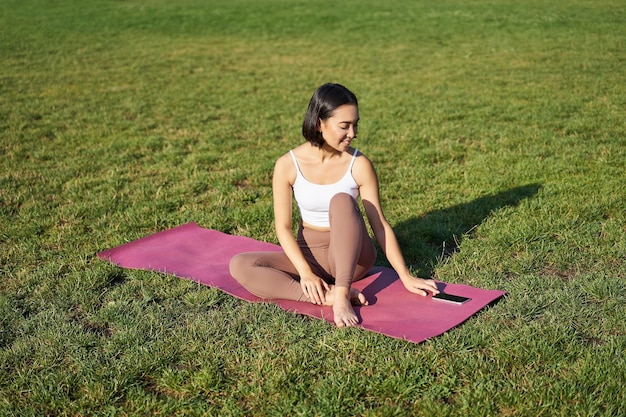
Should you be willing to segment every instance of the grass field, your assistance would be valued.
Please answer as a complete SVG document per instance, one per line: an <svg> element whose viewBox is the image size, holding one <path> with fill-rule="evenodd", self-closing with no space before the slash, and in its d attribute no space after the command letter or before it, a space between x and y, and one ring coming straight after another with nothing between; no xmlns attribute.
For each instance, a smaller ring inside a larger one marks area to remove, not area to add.
<svg viewBox="0 0 626 417"><path fill-rule="evenodd" d="M345 0L179 0L2 0L0 8L0 416L82 415L429 416L626 416L626 172L626 6L622 0L523 1L503 0ZM359 96L361 121L357 145L377 166L385 209L416 275L509 292L504 300L442 336L417 345L356 329L336 329L327 323L286 313L270 304L250 304L193 283L154 273L119 269L96 258L99 251L193 220L204 227L274 242L270 184L274 159L303 141L298 130L313 89L327 81L343 83Z"/></svg>

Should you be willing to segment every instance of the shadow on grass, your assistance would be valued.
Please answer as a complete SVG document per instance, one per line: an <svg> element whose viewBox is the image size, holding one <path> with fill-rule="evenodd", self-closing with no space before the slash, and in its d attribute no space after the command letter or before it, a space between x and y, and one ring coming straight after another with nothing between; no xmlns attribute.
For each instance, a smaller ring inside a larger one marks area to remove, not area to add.
<svg viewBox="0 0 626 417"><path fill-rule="evenodd" d="M483 196L469 202L426 213L418 217L395 225L394 228L408 265L418 272L419 277L431 278L436 264L455 254L464 238L471 236L472 232L496 210L506 207L516 206L523 200L534 196L542 187L538 184L531 184L513 188L496 194Z"/></svg>

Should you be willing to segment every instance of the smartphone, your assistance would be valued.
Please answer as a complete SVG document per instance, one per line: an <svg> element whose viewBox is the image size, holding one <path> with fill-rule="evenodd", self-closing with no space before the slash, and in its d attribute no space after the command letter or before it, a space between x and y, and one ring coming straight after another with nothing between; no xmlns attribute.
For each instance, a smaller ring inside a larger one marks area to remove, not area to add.
<svg viewBox="0 0 626 417"><path fill-rule="evenodd" d="M433 296L432 298L438 300L452 303L457 304L462 304L472 299L470 298L464 297L456 295L448 294L441 292L440 293Z"/></svg>

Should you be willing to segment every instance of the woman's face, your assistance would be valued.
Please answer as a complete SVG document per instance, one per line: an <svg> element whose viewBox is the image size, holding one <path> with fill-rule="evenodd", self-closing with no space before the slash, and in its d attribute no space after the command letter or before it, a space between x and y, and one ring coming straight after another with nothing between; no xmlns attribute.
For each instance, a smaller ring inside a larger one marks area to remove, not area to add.
<svg viewBox="0 0 626 417"><path fill-rule="evenodd" d="M352 140L356 138L358 127L359 117L357 105L347 104L339 107L334 111L328 119L319 121L319 130L322 134L326 145L337 151L343 152L347 150Z"/></svg>

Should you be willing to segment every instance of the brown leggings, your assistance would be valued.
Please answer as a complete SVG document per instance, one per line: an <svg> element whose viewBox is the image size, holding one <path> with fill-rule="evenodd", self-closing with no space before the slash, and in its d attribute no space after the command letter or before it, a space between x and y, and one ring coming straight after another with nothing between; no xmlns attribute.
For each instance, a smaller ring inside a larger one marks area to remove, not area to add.
<svg viewBox="0 0 626 417"><path fill-rule="evenodd" d="M376 257L376 250L369 236L362 216L357 203L349 194L341 193L332 197L330 205L330 231L318 231L300 227L297 238L298 245L313 272L329 284L346 287L350 287L351 283L364 277L374 264ZM284 252L249 252L236 255L230 260L230 273L241 285L253 294L264 299L280 299L302 301L311 301L302 291L297 271Z"/></svg>

